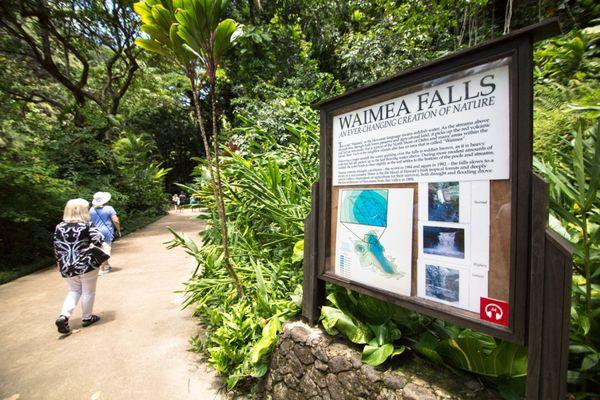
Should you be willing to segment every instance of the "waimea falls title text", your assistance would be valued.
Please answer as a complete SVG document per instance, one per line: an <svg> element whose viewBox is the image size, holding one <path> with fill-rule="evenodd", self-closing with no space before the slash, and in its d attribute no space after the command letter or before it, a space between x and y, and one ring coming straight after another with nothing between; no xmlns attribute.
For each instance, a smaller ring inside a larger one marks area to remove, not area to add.
<svg viewBox="0 0 600 400"><path fill-rule="evenodd" d="M494 105L495 101L494 91L496 90L495 75L489 74L482 77L478 81L466 80L459 84L449 85L442 89L424 92L417 95L413 94L371 107L357 112L345 114L337 118L340 130L339 137L344 137L386 128L392 126L396 126L445 115L458 113Z"/></svg>

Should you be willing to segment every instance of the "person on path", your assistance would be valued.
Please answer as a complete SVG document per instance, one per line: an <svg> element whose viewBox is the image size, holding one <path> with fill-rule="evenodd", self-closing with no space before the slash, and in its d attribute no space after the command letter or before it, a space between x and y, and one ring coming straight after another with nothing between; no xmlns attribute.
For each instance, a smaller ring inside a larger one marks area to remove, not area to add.
<svg viewBox="0 0 600 400"><path fill-rule="evenodd" d="M178 211L180 203L179 197L176 193L174 194L173 195L171 199L174 207L175 212L176 211Z"/></svg>
<svg viewBox="0 0 600 400"><path fill-rule="evenodd" d="M187 205L188 202L187 197L184 191L181 191L179 195L179 208L180 212L181 210L183 207L183 206Z"/></svg>
<svg viewBox="0 0 600 400"><path fill-rule="evenodd" d="M192 210L192 212L196 209L198 208L199 210L199 200L194 193L190 197L189 201L189 205Z"/></svg>
<svg viewBox="0 0 600 400"><path fill-rule="evenodd" d="M100 317L92 313L95 296L98 271L100 265L90 250L90 245L100 246L103 242L103 237L99 230L91 223L88 211L89 205L88 201L79 198L69 200L64 210L63 221L56 226L54 236L54 246L56 259L61 275L68 285L69 291L64 301L60 315L55 322L59 333L66 334L71 332L68 321L80 298L82 299L82 325L86 327L98 321Z"/></svg>
<svg viewBox="0 0 600 400"><path fill-rule="evenodd" d="M104 236L104 240L102 247L105 252L110 255L111 251L112 243L116 237L115 232L117 233L119 238L121 235L120 226L120 221L114 208L106 205L111 198L111 194L107 192L98 192L94 194L92 202L93 207L89 209L89 214L93 223ZM111 268L107 260L102 266L98 275L103 275L109 272Z"/></svg>

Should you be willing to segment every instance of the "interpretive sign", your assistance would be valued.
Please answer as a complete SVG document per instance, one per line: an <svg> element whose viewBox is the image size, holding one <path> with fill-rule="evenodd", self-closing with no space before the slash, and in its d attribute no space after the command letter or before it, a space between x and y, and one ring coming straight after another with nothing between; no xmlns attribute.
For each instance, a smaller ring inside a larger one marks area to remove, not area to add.
<svg viewBox="0 0 600 400"><path fill-rule="evenodd" d="M397 78L362 90L373 95L345 104L342 97L320 103L322 122L321 210L323 219L318 261L323 279L384 297L419 310L433 311L434 315L451 316L505 338L520 341L524 340L525 308L515 308L515 304L524 300L524 282L516 277L527 269L527 260L519 259L516 254L528 251L510 237L521 229L529 229L526 212L516 213L515 205L528 201L529 191L519 192L519 167L530 170L530 160L518 157L518 124L514 117L531 103L518 97L515 85L523 68L515 54L506 50L466 61L456 56L438 64L435 73L424 67L411 73L412 79L396 84ZM488 318L479 311L489 302L505 305L507 309L502 318Z"/></svg>
<svg viewBox="0 0 600 400"><path fill-rule="evenodd" d="M443 76L400 91L398 97L335 116L333 123L333 186L432 181L509 179L509 57L498 60Z"/></svg>
<svg viewBox="0 0 600 400"><path fill-rule="evenodd" d="M532 173L532 46L535 40L553 35L559 28L556 20L535 25L313 105L320 110L320 177L312 192L312 210L305 222L305 256L303 316L316 323L325 295L325 281L413 310L528 346L527 399L558 399L565 395L571 272L570 250L547 228L547 185Z"/></svg>

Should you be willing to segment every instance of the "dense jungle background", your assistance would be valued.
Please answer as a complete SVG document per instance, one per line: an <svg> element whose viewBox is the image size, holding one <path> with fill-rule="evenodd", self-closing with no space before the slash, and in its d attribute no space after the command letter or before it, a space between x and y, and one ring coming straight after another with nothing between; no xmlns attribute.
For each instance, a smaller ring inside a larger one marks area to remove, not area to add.
<svg viewBox="0 0 600 400"><path fill-rule="evenodd" d="M0 8L0 283L52 263L51 235L66 200L75 196L90 199L95 190L110 191L127 231L143 225L164 214L171 194L183 188L200 199L208 229L195 239L175 234L172 246L183 246L198 259L199 268L186 285L187 303L207 328L205 336L191 340L195 349L206 353L212 366L225 376L229 387L250 391L255 380L266 372L269 354L283 321L298 314L302 275L303 221L309 210L311 185L318 177L318 117L310 103L556 15L564 33L535 46L535 167L551 182L552 212L550 224L575 246L569 390L581 399L599 392L599 288L600 275L598 182L600 176L598 51L600 4L591 0L505 0L451 0L420 2L393 0L232 0L227 9L228 16L242 25L239 36L216 72L218 125L223 185L232 263L245 291L242 297L223 267L222 247L215 195L209 182L204 150L193 115L193 92L185 76L168 60L133 44L140 35L140 20L129 0L4 0ZM520 398L526 369L526 352L517 346L415 314L405 312L356 294L330 288L322 322L326 329L364 347L363 360L373 365L396 361L413 354L478 376L508 398ZM208 128L211 118L208 82L198 89L202 119ZM505 357L513 362L499 367L495 361Z"/></svg>

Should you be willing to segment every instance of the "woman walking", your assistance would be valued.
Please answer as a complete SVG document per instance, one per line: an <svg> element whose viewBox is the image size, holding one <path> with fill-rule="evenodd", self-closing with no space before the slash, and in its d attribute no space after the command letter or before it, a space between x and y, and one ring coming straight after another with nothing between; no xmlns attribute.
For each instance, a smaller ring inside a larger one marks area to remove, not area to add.
<svg viewBox="0 0 600 400"><path fill-rule="evenodd" d="M103 250L110 255L111 253L112 243L116 238L121 236L120 227L120 221L114 208L106 205L111 198L111 194L107 192L98 192L93 195L92 206L89 211L89 214L93 223L104 236ZM101 268L98 275L103 275L109 272L111 268L107 261Z"/></svg>
<svg viewBox="0 0 600 400"><path fill-rule="evenodd" d="M103 242L103 236L91 223L88 211L89 203L83 199L73 199L68 201L64 210L63 221L55 227L54 244L56 259L61 275L68 285L69 291L66 297L59 317L55 322L59 333L66 334L71 332L68 321L80 298L82 302L82 325L86 327L98 321L100 317L92 313L95 296L98 273L100 262L94 255L91 245L101 246Z"/></svg>
<svg viewBox="0 0 600 400"><path fill-rule="evenodd" d="M176 193L172 196L171 200L174 208L174 211L178 211L180 205L180 201L179 197Z"/></svg>

